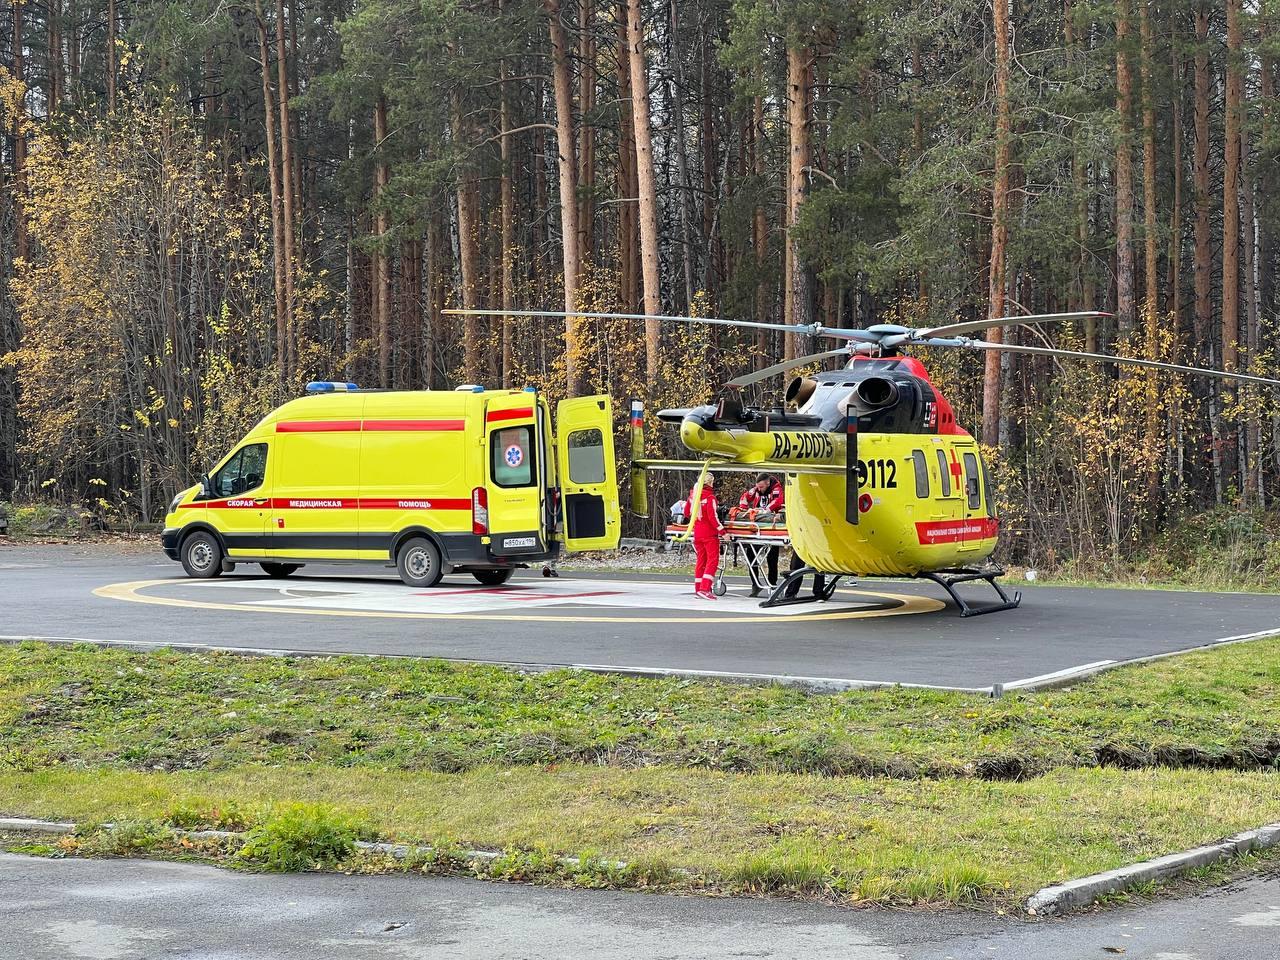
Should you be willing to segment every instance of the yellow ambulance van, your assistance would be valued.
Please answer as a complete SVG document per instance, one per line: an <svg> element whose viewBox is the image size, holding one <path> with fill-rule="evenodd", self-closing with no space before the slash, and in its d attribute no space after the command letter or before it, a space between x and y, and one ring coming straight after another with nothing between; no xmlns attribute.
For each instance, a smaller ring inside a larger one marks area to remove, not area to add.
<svg viewBox="0 0 1280 960"><path fill-rule="evenodd" d="M163 551L195 578L213 578L241 563L257 563L271 577L286 577L308 562L376 562L395 566L406 585L430 588L446 573L467 572L487 586L506 582L516 568L554 560L562 551L610 549L619 545L620 521L610 399L602 395L558 402L554 432L548 400L533 390L365 391L346 383L318 382L308 385L308 395L284 404L261 420L201 482L174 497L162 536Z"/></svg>

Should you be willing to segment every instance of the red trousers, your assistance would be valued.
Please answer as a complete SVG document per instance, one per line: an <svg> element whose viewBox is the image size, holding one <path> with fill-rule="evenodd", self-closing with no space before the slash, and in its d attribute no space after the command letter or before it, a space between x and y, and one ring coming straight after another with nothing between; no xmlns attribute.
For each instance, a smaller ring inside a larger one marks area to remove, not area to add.
<svg viewBox="0 0 1280 960"><path fill-rule="evenodd" d="M695 592L710 591L718 570L720 555L720 547L719 540L713 539L695 539L694 544L696 557L695 572Z"/></svg>

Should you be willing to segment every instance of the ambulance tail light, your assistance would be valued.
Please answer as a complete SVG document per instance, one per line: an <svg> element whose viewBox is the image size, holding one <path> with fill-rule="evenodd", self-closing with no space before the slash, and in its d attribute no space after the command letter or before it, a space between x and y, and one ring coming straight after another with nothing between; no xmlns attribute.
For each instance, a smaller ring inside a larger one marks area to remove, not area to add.
<svg viewBox="0 0 1280 960"><path fill-rule="evenodd" d="M489 531L489 520L487 500L487 490L483 487L475 487L472 493L472 532L476 535L486 535Z"/></svg>

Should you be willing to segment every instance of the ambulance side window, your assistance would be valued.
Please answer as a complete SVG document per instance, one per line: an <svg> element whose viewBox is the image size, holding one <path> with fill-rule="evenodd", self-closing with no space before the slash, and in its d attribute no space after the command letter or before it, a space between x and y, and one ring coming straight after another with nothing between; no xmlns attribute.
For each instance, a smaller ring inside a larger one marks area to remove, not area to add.
<svg viewBox="0 0 1280 960"><path fill-rule="evenodd" d="M912 450L915 478L915 490L917 498L924 499L928 498L930 494L930 487L927 461L923 450Z"/></svg>
<svg viewBox="0 0 1280 960"><path fill-rule="evenodd" d="M511 488L533 486L536 480L532 426L525 425L498 430L491 434L491 478L498 487Z"/></svg>
<svg viewBox="0 0 1280 960"><path fill-rule="evenodd" d="M947 497L951 496L951 478L950 467L945 452L941 449L936 449L936 453L940 471L942 496Z"/></svg>
<svg viewBox="0 0 1280 960"><path fill-rule="evenodd" d="M267 443L248 445L238 450L211 479L210 488L211 497L221 497L236 496L261 486L264 481L267 456Z"/></svg>
<svg viewBox="0 0 1280 960"><path fill-rule="evenodd" d="M593 428L571 432L568 439L569 476L572 482L580 485L603 483L606 478L603 435L599 429Z"/></svg>

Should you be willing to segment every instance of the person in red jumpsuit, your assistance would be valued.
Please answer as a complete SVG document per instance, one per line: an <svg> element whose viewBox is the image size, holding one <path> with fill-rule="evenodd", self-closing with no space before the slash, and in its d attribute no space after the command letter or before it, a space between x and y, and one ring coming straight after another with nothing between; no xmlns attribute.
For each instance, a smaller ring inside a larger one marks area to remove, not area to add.
<svg viewBox="0 0 1280 960"><path fill-rule="evenodd" d="M782 484L771 475L762 473L756 479L754 483L745 490L740 499L738 507L742 510L754 510L759 512L778 513L784 509L784 489ZM771 588L778 580L778 566L781 547L771 546L767 548L766 561L768 576L768 583L764 584L757 582L754 566L748 566L752 582L751 597L758 596L766 587Z"/></svg>
<svg viewBox="0 0 1280 960"><path fill-rule="evenodd" d="M714 476L708 472L704 480L698 503L697 517L693 524L693 538L696 556L695 575L695 595L701 599L716 600L712 587L718 569L720 556L720 540L723 533L723 526L720 521L714 487ZM695 492L691 492L690 501L694 498Z"/></svg>

